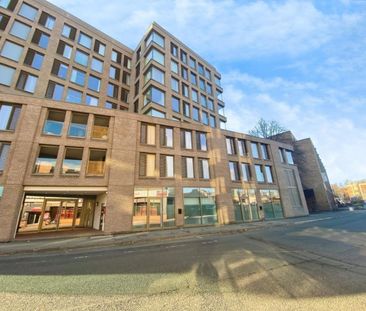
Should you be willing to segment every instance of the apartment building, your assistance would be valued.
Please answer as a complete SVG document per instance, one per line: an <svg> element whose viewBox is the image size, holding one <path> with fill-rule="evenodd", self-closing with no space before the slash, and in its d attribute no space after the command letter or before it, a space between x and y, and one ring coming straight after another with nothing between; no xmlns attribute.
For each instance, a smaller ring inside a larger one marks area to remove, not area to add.
<svg viewBox="0 0 366 311"><path fill-rule="evenodd" d="M308 212L298 169L292 158L294 147L283 142L264 139L225 130L226 122L220 75L214 67L154 22L135 50L131 49L64 11L45 1L37 0L0 0L0 241L10 241L18 235L67 230L98 230L108 233L230 223L306 215Z"/></svg>

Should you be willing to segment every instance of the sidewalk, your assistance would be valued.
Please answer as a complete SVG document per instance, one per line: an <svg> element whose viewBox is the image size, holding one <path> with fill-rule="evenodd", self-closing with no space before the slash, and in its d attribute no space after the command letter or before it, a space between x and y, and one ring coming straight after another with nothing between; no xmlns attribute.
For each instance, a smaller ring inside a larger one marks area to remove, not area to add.
<svg viewBox="0 0 366 311"><path fill-rule="evenodd" d="M37 238L29 240L18 240L7 243L0 244L0 256L20 254L28 254L44 252L50 252L78 250L85 249L96 249L105 247L122 246L127 246L157 242L182 239L197 236L203 237L213 235L222 235L240 233L252 230L277 226L292 225L302 221L306 222L331 216L336 217L346 212L337 213L329 212L302 217L263 221L248 223L225 225L221 225L202 227L193 227L177 229L171 229L155 231L108 235L103 234L95 235L95 234L86 236L81 234L80 236L74 233L72 235L59 237Z"/></svg>

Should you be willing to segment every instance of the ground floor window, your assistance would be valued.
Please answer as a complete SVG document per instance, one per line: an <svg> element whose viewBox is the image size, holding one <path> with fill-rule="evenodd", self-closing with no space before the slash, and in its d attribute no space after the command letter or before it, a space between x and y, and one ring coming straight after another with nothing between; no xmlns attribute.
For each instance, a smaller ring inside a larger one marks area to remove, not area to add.
<svg viewBox="0 0 366 311"><path fill-rule="evenodd" d="M248 221L259 220L258 203L257 205L256 193L255 189L232 189L232 195L234 207L235 217L235 221Z"/></svg>
<svg viewBox="0 0 366 311"><path fill-rule="evenodd" d="M175 227L175 188L135 188L134 195L133 220L133 229L140 229L144 230L171 227Z"/></svg>
<svg viewBox="0 0 366 311"><path fill-rule="evenodd" d="M260 190L260 195L265 219L282 218L283 218L283 213L281 201L280 197L279 192L278 190Z"/></svg>
<svg viewBox="0 0 366 311"><path fill-rule="evenodd" d="M184 200L184 217L186 226L187 225L213 224L217 222L217 215L215 197L215 188L183 188Z"/></svg>
<svg viewBox="0 0 366 311"><path fill-rule="evenodd" d="M54 230L82 228L92 228L93 224L95 200L94 198L61 197L50 197L26 195L24 200L22 213L18 228L18 232L28 232Z"/></svg>

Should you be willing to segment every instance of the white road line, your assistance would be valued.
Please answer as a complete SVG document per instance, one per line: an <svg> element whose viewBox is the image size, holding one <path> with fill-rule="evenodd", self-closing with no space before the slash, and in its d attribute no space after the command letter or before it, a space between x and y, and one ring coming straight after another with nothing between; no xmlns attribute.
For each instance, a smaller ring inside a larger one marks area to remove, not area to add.
<svg viewBox="0 0 366 311"><path fill-rule="evenodd" d="M88 256L77 256L79 257L74 257L74 259L81 259L88 258Z"/></svg>
<svg viewBox="0 0 366 311"><path fill-rule="evenodd" d="M331 219L334 217L325 217L327 218L322 218L311 220L300 221L293 223L296 224L300 224L314 222L325 220Z"/></svg>

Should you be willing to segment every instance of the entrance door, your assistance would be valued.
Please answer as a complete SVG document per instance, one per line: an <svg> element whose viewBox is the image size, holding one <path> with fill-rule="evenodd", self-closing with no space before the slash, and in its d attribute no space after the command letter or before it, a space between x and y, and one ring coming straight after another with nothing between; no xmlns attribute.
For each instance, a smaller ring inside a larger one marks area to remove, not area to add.
<svg viewBox="0 0 366 311"><path fill-rule="evenodd" d="M161 211L161 199L159 198L149 198L148 203L148 229L159 228L163 227L162 226Z"/></svg>
<svg viewBox="0 0 366 311"><path fill-rule="evenodd" d="M134 207L133 224L134 229L148 229L146 230L153 229L162 228L163 224L162 217L162 198L157 198L151 197L153 198L141 198L135 199Z"/></svg>
<svg viewBox="0 0 366 311"><path fill-rule="evenodd" d="M58 225L57 229L72 228L74 227L75 221L76 212L77 202L76 200L72 200L70 201L61 201L59 216Z"/></svg>

